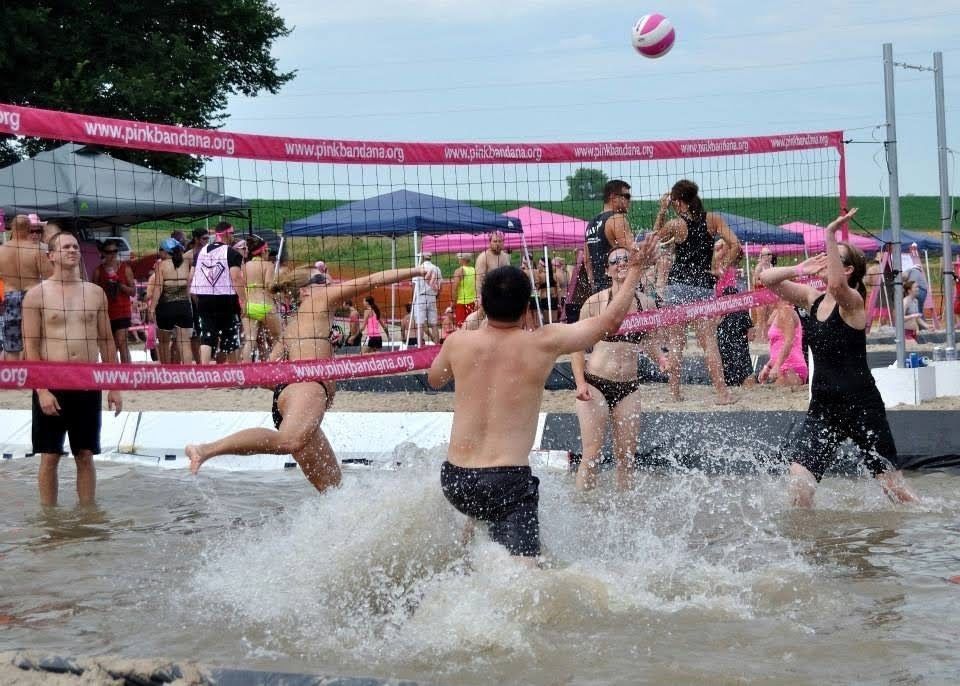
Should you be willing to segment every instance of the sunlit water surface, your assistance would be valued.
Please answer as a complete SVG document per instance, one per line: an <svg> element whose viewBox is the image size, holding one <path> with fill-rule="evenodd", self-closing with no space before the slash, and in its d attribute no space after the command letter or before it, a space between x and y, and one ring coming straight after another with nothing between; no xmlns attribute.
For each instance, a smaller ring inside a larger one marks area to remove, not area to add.
<svg viewBox="0 0 960 686"><path fill-rule="evenodd" d="M719 477L696 474L641 474L629 496L616 496L607 485L587 497L574 495L571 477L554 471L541 474L541 532L551 563L544 571L520 568L481 535L465 548L459 543L464 521L445 501L438 484L440 453L399 471L352 471L340 489L319 497L298 473L226 473L209 470L194 479L184 472L99 463L99 510L74 510L73 469L66 459L61 470L61 507L45 513L36 503L36 462L25 460L0 463L0 650L27 648L73 655L162 656L212 665L282 671L396 677L446 684L825 683L959 683L958 586L945 581L960 572L957 526L960 477L946 472L910 476L924 500L920 507L892 507L870 479L824 479L814 512L787 508L783 480L775 476Z"/></svg>

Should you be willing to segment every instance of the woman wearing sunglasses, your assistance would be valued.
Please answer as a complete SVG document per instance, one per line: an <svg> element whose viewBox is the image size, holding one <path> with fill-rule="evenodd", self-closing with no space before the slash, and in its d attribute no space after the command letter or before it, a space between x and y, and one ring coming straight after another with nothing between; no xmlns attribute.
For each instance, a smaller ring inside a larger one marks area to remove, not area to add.
<svg viewBox="0 0 960 686"><path fill-rule="evenodd" d="M638 353L645 347L651 359L656 360L659 354L659 345L655 343L652 332L635 332L624 334L612 332L595 345L588 360L582 351L571 355L572 368L576 385L576 407L582 439L582 458L578 469L576 483L578 490L588 490L596 485L602 448L608 422L612 423L617 489L628 490L632 483L633 463L638 444L640 424L640 380L638 374ZM627 249L615 248L608 256L605 278L610 280L610 287L594 294L585 301L580 312L580 320L600 315L623 286L627 276L629 253ZM656 308L653 299L638 289L629 312L635 312Z"/></svg>

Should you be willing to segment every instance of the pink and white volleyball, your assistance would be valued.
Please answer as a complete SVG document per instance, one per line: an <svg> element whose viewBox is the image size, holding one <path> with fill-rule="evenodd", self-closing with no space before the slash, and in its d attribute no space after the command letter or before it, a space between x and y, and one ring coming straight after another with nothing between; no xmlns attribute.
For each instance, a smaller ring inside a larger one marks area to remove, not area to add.
<svg viewBox="0 0 960 686"><path fill-rule="evenodd" d="M669 19L660 14L653 13L641 17L635 24L632 31L632 42L637 52L648 58L658 58L668 53L675 43L675 31Z"/></svg>

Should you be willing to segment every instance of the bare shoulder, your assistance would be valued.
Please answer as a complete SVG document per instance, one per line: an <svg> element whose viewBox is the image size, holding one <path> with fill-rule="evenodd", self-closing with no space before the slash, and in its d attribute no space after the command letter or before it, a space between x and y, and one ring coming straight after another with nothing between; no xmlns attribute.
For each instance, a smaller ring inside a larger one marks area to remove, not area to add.
<svg viewBox="0 0 960 686"><path fill-rule="evenodd" d="M83 292L85 297L95 298L101 300L106 300L106 296L104 290L97 284L90 282L83 282Z"/></svg>
<svg viewBox="0 0 960 686"><path fill-rule="evenodd" d="M26 308L32 308L38 307L42 306L44 286L49 282L42 282L27 290L23 300L23 306Z"/></svg>

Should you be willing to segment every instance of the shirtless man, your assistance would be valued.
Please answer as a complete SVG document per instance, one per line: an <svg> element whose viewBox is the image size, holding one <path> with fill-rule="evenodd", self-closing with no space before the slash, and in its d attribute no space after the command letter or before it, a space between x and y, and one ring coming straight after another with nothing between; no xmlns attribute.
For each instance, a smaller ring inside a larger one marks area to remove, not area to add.
<svg viewBox="0 0 960 686"><path fill-rule="evenodd" d="M63 232L53 237L48 247L48 258L52 265L52 276L30 289L23 300L23 333L26 359L80 363L96 363L100 360L116 360L117 353L108 316L106 295L100 287L82 279L80 267L81 258L79 243L73 235ZM93 455L100 452L101 391L36 389L33 394L33 452L42 455L38 479L41 505L56 506L58 493L58 465L63 452L64 436L68 434L77 469L77 493L80 506L94 503L96 478ZM108 391L107 406L118 414L122 408L122 397L119 391Z"/></svg>
<svg viewBox="0 0 960 686"><path fill-rule="evenodd" d="M530 561L540 555L538 508L538 479L531 474L528 457L534 441L544 385L558 356L584 350L599 341L604 335L616 332L633 301L633 293L645 266L653 263L657 241L650 237L631 251L624 285L600 314L572 324L551 324L530 332L521 329L531 290L529 278L519 269L509 266L488 272L482 292L487 325L475 330L458 330L447 339L428 373L428 382L436 389L455 379L454 414L447 459L441 469L441 485L448 501L461 513L488 523L490 537L514 555Z"/></svg>
<svg viewBox="0 0 960 686"><path fill-rule="evenodd" d="M280 384L275 387L272 410L276 431L264 428L245 429L208 444L188 444L185 449L192 473L196 474L204 462L218 455L290 454L299 465L304 475L319 492L340 484L341 472L335 452L319 425L335 394L335 382L314 378ZM327 359L334 356L330 337L332 313L347 300L365 291L424 275L422 266L411 269L387 270L352 280L330 284L322 273L311 276L309 270L299 269L281 276L273 290L286 291L299 301L296 315L289 319L282 337L275 346L270 360L308 360Z"/></svg>
<svg viewBox="0 0 960 686"><path fill-rule="evenodd" d="M0 280L4 285L4 311L2 331L2 340L3 360L18 360L23 358L22 305L26 292L51 273L52 267L40 248L40 240L45 227L36 215L17 215L11 222L12 238L0 247Z"/></svg>
<svg viewBox="0 0 960 686"><path fill-rule="evenodd" d="M494 269L510 264L510 255L503 252L504 242L504 234L500 231L496 231L490 234L489 243L489 247L478 255L475 266L476 284L478 295L482 293L482 286L485 275Z"/></svg>

